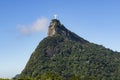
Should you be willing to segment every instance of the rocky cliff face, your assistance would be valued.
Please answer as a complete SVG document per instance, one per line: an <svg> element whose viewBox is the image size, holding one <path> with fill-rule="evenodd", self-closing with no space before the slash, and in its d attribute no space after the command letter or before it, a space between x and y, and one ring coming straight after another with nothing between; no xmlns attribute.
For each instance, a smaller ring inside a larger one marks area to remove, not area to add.
<svg viewBox="0 0 120 80"><path fill-rule="evenodd" d="M61 24L59 20L55 19L53 19L50 24L48 32L48 36L54 36L56 34L67 35L68 30L64 27L65 26Z"/></svg>
<svg viewBox="0 0 120 80"><path fill-rule="evenodd" d="M50 24L48 32L48 36L52 36L56 34L57 32L58 34L58 29L61 25L62 24L58 21L60 20L54 19L53 19Z"/></svg>

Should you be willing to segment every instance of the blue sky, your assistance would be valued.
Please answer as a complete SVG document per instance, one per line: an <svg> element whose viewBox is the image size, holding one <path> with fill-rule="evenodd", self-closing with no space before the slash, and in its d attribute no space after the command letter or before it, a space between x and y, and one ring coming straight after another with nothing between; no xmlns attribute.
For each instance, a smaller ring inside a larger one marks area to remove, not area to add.
<svg viewBox="0 0 120 80"><path fill-rule="evenodd" d="M111 49L115 51L119 51L120 52L120 23L120 0L0 0L0 77L5 78L10 78L21 72L24 68L30 56L40 41L47 36L47 27L54 14L58 14L58 18L61 22L63 24L70 30L76 33L80 36L90 41L91 42L99 44Z"/></svg>

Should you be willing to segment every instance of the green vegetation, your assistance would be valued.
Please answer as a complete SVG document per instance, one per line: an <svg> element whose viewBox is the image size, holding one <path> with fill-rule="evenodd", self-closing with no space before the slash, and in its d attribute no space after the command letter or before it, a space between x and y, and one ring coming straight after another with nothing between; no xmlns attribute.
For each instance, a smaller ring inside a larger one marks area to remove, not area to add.
<svg viewBox="0 0 120 80"><path fill-rule="evenodd" d="M9 80L11 79L0 78L0 80Z"/></svg>
<svg viewBox="0 0 120 80"><path fill-rule="evenodd" d="M49 37L44 39L38 46L34 53L32 55L28 63L20 76L21 77L25 78L26 76L29 77L35 78L43 74L43 76L45 75L44 72L48 71L57 73L59 75L67 79L75 75L75 76L79 75L84 76L88 76L93 78L97 78L99 80L104 80L108 79L111 80L120 79L120 75L119 77L120 71L120 53L116 52L113 52L112 50L104 48L103 46L94 44L92 43L88 43L82 44L82 43L69 40L65 41L66 40L58 35L54 37ZM79 77L74 77L77 78ZM72 78L71 80L73 80Z"/></svg>
<svg viewBox="0 0 120 80"><path fill-rule="evenodd" d="M59 75L52 72L46 72L44 73L40 76L39 76L35 79L40 80L64 80L63 77L62 77Z"/></svg>
<svg viewBox="0 0 120 80"><path fill-rule="evenodd" d="M25 79L31 78L43 80L120 80L120 53L112 51L112 50L106 48L101 45L94 44L87 41L82 38L79 37L75 34L65 29L66 30L62 30L61 33L57 34L57 33L53 36L52 37L48 37L41 41L31 56L25 68L20 75L19 78L27 78ZM63 27L62 29L64 29Z"/></svg>

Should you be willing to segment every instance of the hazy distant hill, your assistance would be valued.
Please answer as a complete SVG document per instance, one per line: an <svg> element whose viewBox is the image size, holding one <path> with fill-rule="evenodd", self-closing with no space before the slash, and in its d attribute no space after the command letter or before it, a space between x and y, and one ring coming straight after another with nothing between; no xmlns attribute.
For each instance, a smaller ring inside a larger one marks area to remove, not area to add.
<svg viewBox="0 0 120 80"><path fill-rule="evenodd" d="M112 51L112 50L106 48L101 45L93 44L95 43L90 43L89 41L85 40L74 33L68 30L65 26L61 24L59 20L55 19L53 19L50 24L48 32L48 37L47 37L41 41L35 50L32 54L25 68L20 75L19 78L29 78L27 77L35 78L39 78L42 80L46 80L48 78L50 79L48 80L53 80L52 78L54 78L54 80L64 80L62 79L73 80L81 80L79 79L86 80L120 80L120 53ZM47 78L45 79L45 75Z"/></svg>

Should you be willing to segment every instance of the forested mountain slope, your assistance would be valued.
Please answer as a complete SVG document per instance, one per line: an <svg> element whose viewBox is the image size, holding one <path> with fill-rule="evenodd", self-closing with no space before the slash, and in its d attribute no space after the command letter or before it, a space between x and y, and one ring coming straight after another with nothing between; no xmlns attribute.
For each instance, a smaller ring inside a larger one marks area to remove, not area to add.
<svg viewBox="0 0 120 80"><path fill-rule="evenodd" d="M120 53L116 52L113 51L104 47L104 46L92 43L80 37L66 28L65 27L65 26L61 24L59 20L55 19L53 19L50 24L48 32L48 36L41 41L35 50L32 54L25 68L20 75L19 78L28 78L28 77L36 79L40 78L41 80L45 80L45 78L44 78L47 73L49 79L51 76L51 80L54 78L54 80L65 80L63 79L70 80L76 80L80 79L91 80L120 80Z"/></svg>

